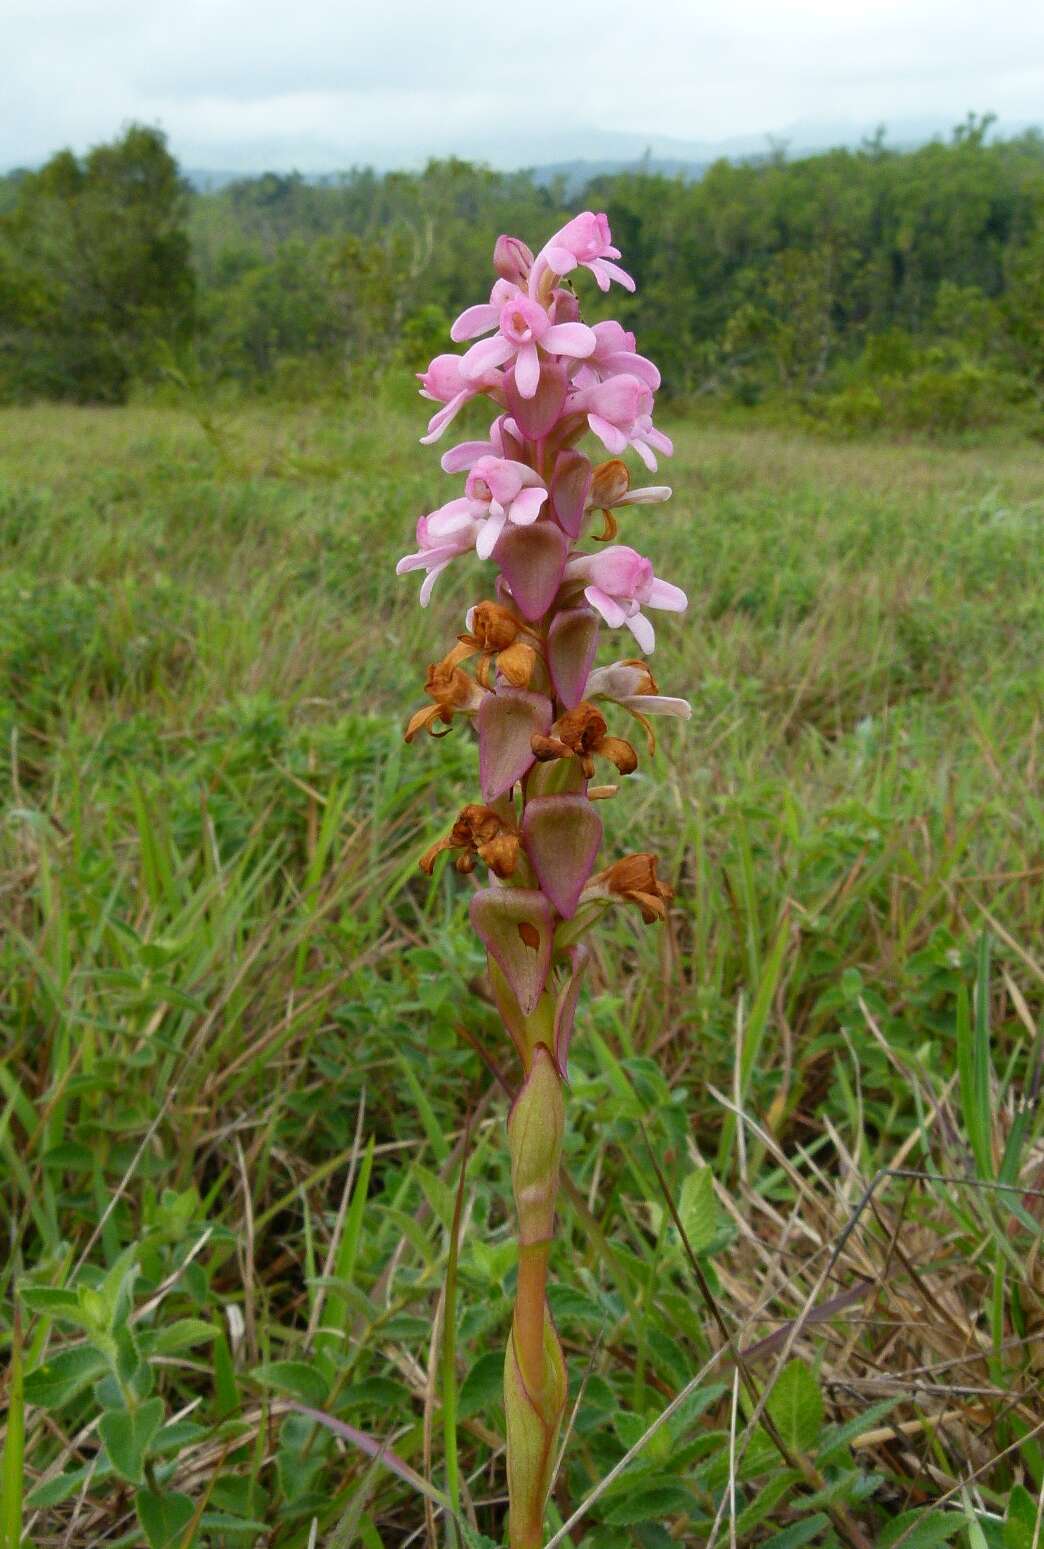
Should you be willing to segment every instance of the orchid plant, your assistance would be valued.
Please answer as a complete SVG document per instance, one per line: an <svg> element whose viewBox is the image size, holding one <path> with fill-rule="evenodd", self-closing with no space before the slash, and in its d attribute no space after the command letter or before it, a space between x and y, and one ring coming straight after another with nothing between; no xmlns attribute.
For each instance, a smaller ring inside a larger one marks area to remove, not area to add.
<svg viewBox="0 0 1044 1549"><path fill-rule="evenodd" d="M480 801L468 804L419 862L429 875L443 852L454 854L456 871L470 875L481 861L489 876L470 898L471 921L486 949L493 997L522 1067L507 1126L519 1245L517 1292L505 1366L510 1549L540 1546L566 1392L566 1366L545 1298L565 1119L564 1084L580 986L590 954L582 938L612 903L632 902L647 923L664 919L672 891L658 878L655 856L642 851L595 870L604 831L597 804L618 794L617 783L595 784L601 759L622 777L635 772L639 758L632 744L609 727L619 712L638 721L651 755L655 745L650 716L689 717L686 701L661 695L645 661L631 656L595 667L601 630L628 630L639 652L652 653L656 635L646 610L684 611L687 597L634 548L617 542L617 511L670 498L666 485L633 488L621 454L631 448L651 472L673 445L650 418L661 375L618 322L584 325L569 277L586 267L604 292L615 282L633 292L604 214L584 212L565 224L536 255L516 237L500 236L494 249L495 282L488 302L465 309L450 331L465 353L439 355L420 376L422 394L438 405L422 442L437 442L465 404L481 394L497 408L486 441L465 442L442 455L442 469L465 477L464 492L417 521L417 550L399 561L398 572L425 571L419 599L426 606L438 576L454 560L471 553L497 567L491 595L471 607L454 647L426 673L427 704L410 718L405 737L445 734L457 717L478 729ZM596 464L576 446L589 431L611 456Z"/></svg>

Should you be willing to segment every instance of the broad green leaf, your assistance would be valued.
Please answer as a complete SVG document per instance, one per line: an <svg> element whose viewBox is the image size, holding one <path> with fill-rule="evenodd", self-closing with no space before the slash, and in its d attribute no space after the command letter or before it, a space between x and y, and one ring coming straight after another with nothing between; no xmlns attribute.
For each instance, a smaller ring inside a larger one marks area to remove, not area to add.
<svg viewBox="0 0 1044 1549"><path fill-rule="evenodd" d="M117 1473L132 1483L140 1485L143 1481L143 1467L151 1442L162 1425L165 1409L163 1399L157 1396L140 1405L136 1410L108 1410L99 1421L99 1433Z"/></svg>
<svg viewBox="0 0 1044 1549"><path fill-rule="evenodd" d="M498 1352L486 1352L474 1363L461 1384L458 1397L458 1412L462 1418L485 1412L492 1406L502 1401L504 1374L504 1356Z"/></svg>
<svg viewBox="0 0 1044 1549"><path fill-rule="evenodd" d="M788 1445L796 1452L805 1454L814 1448L821 1432L824 1415L823 1400L816 1380L806 1363L796 1357L784 1369L774 1385L768 1400L768 1411Z"/></svg>
<svg viewBox="0 0 1044 1549"><path fill-rule="evenodd" d="M207 1511L201 1517L201 1527L226 1534L247 1533L255 1535L268 1532L268 1525L262 1522L235 1516L227 1512Z"/></svg>
<svg viewBox="0 0 1044 1549"><path fill-rule="evenodd" d="M824 1513L818 1513L792 1525L764 1541L759 1549L797 1549L808 1542L818 1534L828 1525L829 1519Z"/></svg>
<svg viewBox="0 0 1044 1549"><path fill-rule="evenodd" d="M412 1172L422 1189L429 1205L437 1219L445 1229L449 1230L453 1217L455 1196L453 1189L433 1172L419 1163L415 1163Z"/></svg>
<svg viewBox="0 0 1044 1549"><path fill-rule="evenodd" d="M164 1492L160 1494L146 1488L140 1488L136 1495L136 1506L139 1519L151 1549L181 1549L181 1540L192 1518L195 1508L191 1498L180 1492Z"/></svg>
<svg viewBox="0 0 1044 1549"><path fill-rule="evenodd" d="M615 1495L603 1511L604 1522L612 1526L624 1526L649 1521L658 1521L672 1515L690 1514L694 1509L694 1499L685 1486L672 1478L656 1482L642 1481L625 1494Z"/></svg>
<svg viewBox="0 0 1044 1549"><path fill-rule="evenodd" d="M738 1536L743 1540L774 1511L776 1507L795 1485L801 1482L802 1476L799 1470L783 1469L756 1492L753 1500L738 1516L736 1526Z"/></svg>
<svg viewBox="0 0 1044 1549"><path fill-rule="evenodd" d="M466 1549L501 1549L499 1544L472 1528L466 1520L460 1519L457 1524Z"/></svg>
<svg viewBox="0 0 1044 1549"><path fill-rule="evenodd" d="M1012 1486L1009 1496L1003 1530L1005 1549L1040 1549L1044 1541L1044 1533L1041 1534L1041 1542L1037 1543L1038 1503L1023 1485L1017 1483Z"/></svg>
<svg viewBox="0 0 1044 1549"><path fill-rule="evenodd" d="M214 1339L219 1330L212 1324L201 1319L185 1318L176 1321L169 1325L154 1332L151 1344L152 1351L158 1354L170 1354Z"/></svg>
<svg viewBox="0 0 1044 1549"><path fill-rule="evenodd" d="M81 1490L87 1480L100 1481L113 1473L111 1467L97 1464L92 1462L61 1474L36 1486L27 1496L25 1504L33 1509L44 1508L59 1504Z"/></svg>
<svg viewBox="0 0 1044 1549"><path fill-rule="evenodd" d="M852 1442L872 1429L895 1408L899 1400L892 1398L879 1401L841 1425L829 1427L821 1436L817 1455L818 1461L824 1464Z"/></svg>
<svg viewBox="0 0 1044 1549"><path fill-rule="evenodd" d="M75 1397L108 1370L108 1363L104 1355L92 1346L82 1345L60 1351L25 1377L24 1394L26 1403L50 1409L60 1408Z"/></svg>
<svg viewBox="0 0 1044 1549"><path fill-rule="evenodd" d="M75 1290L53 1287L31 1286L22 1286L19 1293L23 1305L32 1311L42 1313L79 1324L79 1297Z"/></svg>
<svg viewBox="0 0 1044 1549"><path fill-rule="evenodd" d="M718 1224L717 1206L714 1193L713 1173L709 1166L702 1166L689 1173L682 1182L677 1208L686 1237L693 1252L697 1255L707 1250L717 1234Z"/></svg>
<svg viewBox="0 0 1044 1549"><path fill-rule="evenodd" d="M252 1375L257 1381L293 1396L310 1405L320 1405L325 1401L329 1383L316 1366L300 1361L287 1360L270 1363L255 1369Z"/></svg>
<svg viewBox="0 0 1044 1549"><path fill-rule="evenodd" d="M517 1246L513 1239L492 1245L476 1240L470 1244L463 1265L469 1273L474 1273L491 1284L499 1287L507 1273L513 1266L517 1257Z"/></svg>
<svg viewBox="0 0 1044 1549"><path fill-rule="evenodd" d="M901 1545L901 1549L928 1549L951 1540L961 1531L965 1521L963 1514L929 1509L907 1511L895 1518L878 1536L876 1549L892 1549Z"/></svg>

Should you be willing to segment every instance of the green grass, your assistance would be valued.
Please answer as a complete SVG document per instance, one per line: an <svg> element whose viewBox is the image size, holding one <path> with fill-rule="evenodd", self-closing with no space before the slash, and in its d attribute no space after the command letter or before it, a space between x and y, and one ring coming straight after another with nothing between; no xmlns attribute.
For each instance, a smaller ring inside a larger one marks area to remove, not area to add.
<svg viewBox="0 0 1044 1549"><path fill-rule="evenodd" d="M344 411L244 410L206 428L173 411L25 410L0 415L0 959L3 1345L12 1357L0 1515L6 1542L42 1545L373 1546L453 1541L439 1503L460 1491L462 1529L503 1541L501 1367L514 1271L501 1093L472 1044L511 1073L466 918L467 884L447 870L429 884L415 860L475 789L475 756L466 734L406 749L400 729L474 593L475 572L460 564L420 613L414 580L392 574L419 511L446 495L436 458L416 445L422 417L381 398ZM574 1044L567 1168L552 1300L579 1403L551 1516L560 1524L600 1488L569 1541L592 1548L847 1542L1031 1546L1044 1476L1041 1046L1043 473L1039 449L832 444L696 424L674 426L673 506L626 515L622 532L691 594L688 615L658 620L657 679L695 704L606 812L608 853L654 848L678 894L667 930L623 912L603 926ZM455 1383L446 1388L437 1329L469 1115L456 1296ZM723 1327L749 1352L738 1383ZM748 1423L766 1392L770 1427ZM321 1409L340 1433L290 1407Z"/></svg>

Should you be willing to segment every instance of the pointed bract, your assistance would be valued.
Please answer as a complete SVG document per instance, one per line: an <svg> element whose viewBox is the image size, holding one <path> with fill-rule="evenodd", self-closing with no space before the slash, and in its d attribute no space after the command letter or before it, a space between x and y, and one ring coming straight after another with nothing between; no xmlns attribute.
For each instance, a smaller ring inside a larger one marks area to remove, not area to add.
<svg viewBox="0 0 1044 1549"><path fill-rule="evenodd" d="M517 1338L514 1325L507 1345L504 1379L504 1398L507 1438L507 1460L510 1502L509 1549L523 1549L543 1543L543 1511L551 1487L555 1450L567 1393L565 1365L561 1347L549 1315L545 1310L544 1341L544 1371L539 1393L532 1391L525 1381L518 1357Z"/></svg>
<svg viewBox="0 0 1044 1549"><path fill-rule="evenodd" d="M557 998L554 1017L555 1059L559 1072L563 1079L567 1079L567 1069L568 1055L574 1027L576 1010L582 981L591 957L590 951L584 944L567 948L571 971L564 982Z"/></svg>
<svg viewBox="0 0 1044 1549"><path fill-rule="evenodd" d="M554 924L553 910L545 895L534 889L496 887L479 891L471 899L470 916L473 927L500 968L524 1016L532 1014L545 987L549 971Z"/></svg>
<svg viewBox="0 0 1044 1549"><path fill-rule="evenodd" d="M599 629L598 617L591 609L579 608L557 613L549 629L547 645L548 667L556 694L567 709L573 709L585 696L585 690L597 648Z"/></svg>
<svg viewBox="0 0 1044 1549"><path fill-rule="evenodd" d="M532 799L527 802L522 829L524 846L545 894L563 917L570 918L575 912L580 894L592 872L602 839L603 826L592 803L583 795L552 795Z"/></svg>
<svg viewBox="0 0 1044 1549"><path fill-rule="evenodd" d="M484 800L488 802L508 791L523 776L534 761L530 743L534 732L546 731L550 723L552 707L546 696L519 689L501 688L483 699L477 718L479 741L480 783Z"/></svg>
<svg viewBox="0 0 1044 1549"><path fill-rule="evenodd" d="M535 522L525 529L511 524L503 532L493 553L494 561L499 564L512 596L524 618L530 622L541 618L552 604L562 579L568 552L568 540L555 523L545 520Z"/></svg>
<svg viewBox="0 0 1044 1549"><path fill-rule="evenodd" d="M513 371L505 375L506 396L509 410L523 435L538 441L549 434L560 416L565 403L568 385L565 368L546 358L540 362L539 382L532 393L523 393Z"/></svg>
<svg viewBox="0 0 1044 1549"><path fill-rule="evenodd" d="M556 519L568 535L575 540L579 537L595 473L588 459L576 450L567 449L559 452L556 458L550 485L552 507Z"/></svg>

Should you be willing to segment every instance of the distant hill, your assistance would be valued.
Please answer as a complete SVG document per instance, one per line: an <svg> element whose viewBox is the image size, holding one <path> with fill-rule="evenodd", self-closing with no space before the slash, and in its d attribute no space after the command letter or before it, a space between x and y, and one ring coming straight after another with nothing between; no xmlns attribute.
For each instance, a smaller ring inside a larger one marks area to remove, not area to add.
<svg viewBox="0 0 1044 1549"><path fill-rule="evenodd" d="M572 196L595 177L642 170L695 182L718 159L746 162L783 154L788 160L837 148L853 149L884 132L884 143L892 150L911 150L934 139L950 140L954 126L950 121L936 118L908 118L887 125L819 120L798 121L775 133L759 132L712 141L683 140L661 135L591 129L537 137L520 147L516 141L492 138L479 147L461 145L455 154L502 171L527 170L542 186L562 178L567 196ZM427 158L418 156L408 165L390 162L375 145L346 150L339 170L311 170L300 173L307 184L334 185L347 170L370 165L376 172L421 170ZM286 156L274 145L269 162L240 170L187 169L186 178L201 192L215 192L233 182L258 176L262 170L290 171ZM996 121L988 138L1008 138L1033 128L1028 121ZM432 156L442 158L448 153L433 149ZM335 162L336 151L327 154Z"/></svg>

